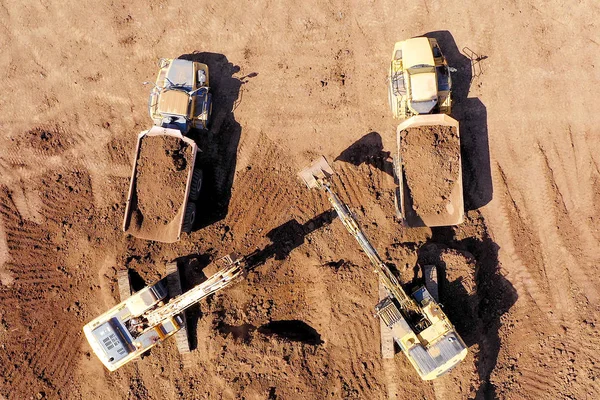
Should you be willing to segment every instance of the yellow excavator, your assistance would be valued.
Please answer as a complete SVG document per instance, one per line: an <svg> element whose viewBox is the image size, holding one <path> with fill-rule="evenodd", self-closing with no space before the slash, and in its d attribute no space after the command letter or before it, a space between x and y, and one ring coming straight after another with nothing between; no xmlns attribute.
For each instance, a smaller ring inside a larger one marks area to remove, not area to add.
<svg viewBox="0 0 600 400"><path fill-rule="evenodd" d="M308 167L299 172L299 176L309 188L316 188L324 191L342 223L367 255L387 294L375 307L376 314L391 333L394 340L405 354L423 380L433 380L447 373L466 357L468 351L466 345L426 286L418 287L410 296L406 293L393 273L383 261L360 227L352 213L333 191L330 180L334 173L323 156Z"/></svg>
<svg viewBox="0 0 600 400"><path fill-rule="evenodd" d="M174 334L180 354L190 352L185 319L185 310L210 295L221 290L242 277L246 270L245 260L231 254L217 261L223 267L205 281L186 292L182 293L178 268L176 263L167 263L167 277L154 284L132 294L131 293L127 271L118 276L119 291L121 299L120 303L84 326L83 331L93 351L108 370L114 371L143 354L167 338Z"/></svg>

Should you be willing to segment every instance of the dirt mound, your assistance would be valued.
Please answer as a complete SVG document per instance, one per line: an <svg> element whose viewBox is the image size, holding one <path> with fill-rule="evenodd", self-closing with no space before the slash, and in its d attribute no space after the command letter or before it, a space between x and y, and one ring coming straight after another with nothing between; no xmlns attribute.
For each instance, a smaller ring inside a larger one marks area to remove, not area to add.
<svg viewBox="0 0 600 400"><path fill-rule="evenodd" d="M460 145L457 131L455 127L445 126L422 126L404 130L401 134L401 150L404 169L414 209L419 215L432 215L444 213L450 200L450 196L455 184L459 177L460 167Z"/></svg>
<svg viewBox="0 0 600 400"><path fill-rule="evenodd" d="M72 146L72 135L59 125L57 124L49 124L47 125L39 126L32 129L27 132L16 140L21 148L30 147L42 154L51 155L56 155L61 153Z"/></svg>
<svg viewBox="0 0 600 400"><path fill-rule="evenodd" d="M132 198L132 231L140 235L155 235L159 231L181 216L188 176L193 158L192 148L178 138L167 136L147 136L142 139L136 172L135 192ZM175 225L180 225L176 221Z"/></svg>

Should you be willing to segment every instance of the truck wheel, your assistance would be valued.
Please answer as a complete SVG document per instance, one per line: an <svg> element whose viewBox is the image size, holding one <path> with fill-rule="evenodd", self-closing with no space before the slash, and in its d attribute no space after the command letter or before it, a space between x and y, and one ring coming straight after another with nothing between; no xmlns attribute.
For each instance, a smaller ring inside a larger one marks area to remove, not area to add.
<svg viewBox="0 0 600 400"><path fill-rule="evenodd" d="M196 204L192 202L188 202L187 206L186 206L184 219L182 229L183 232L190 233L192 230L193 224L195 220L196 208Z"/></svg>
<svg viewBox="0 0 600 400"><path fill-rule="evenodd" d="M202 185L203 177L203 171L199 169L194 169L192 177L190 190L189 195L190 200L195 201L199 199Z"/></svg>

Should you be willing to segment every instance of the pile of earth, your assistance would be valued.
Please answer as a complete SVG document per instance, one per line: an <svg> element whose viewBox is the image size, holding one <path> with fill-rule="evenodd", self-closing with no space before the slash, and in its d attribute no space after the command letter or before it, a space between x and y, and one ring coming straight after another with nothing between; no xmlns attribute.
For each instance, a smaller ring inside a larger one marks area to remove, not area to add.
<svg viewBox="0 0 600 400"><path fill-rule="evenodd" d="M420 215L434 215L446 213L452 192L459 177L460 169L460 145L457 128L449 126L432 125L409 128L401 132L401 153L404 170L414 210Z"/></svg>

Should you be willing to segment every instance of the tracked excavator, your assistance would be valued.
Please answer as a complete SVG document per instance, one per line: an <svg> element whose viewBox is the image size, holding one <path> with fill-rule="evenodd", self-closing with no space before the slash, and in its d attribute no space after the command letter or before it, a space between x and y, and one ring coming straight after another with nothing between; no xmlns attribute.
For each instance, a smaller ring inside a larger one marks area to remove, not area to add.
<svg viewBox="0 0 600 400"><path fill-rule="evenodd" d="M378 276L386 294L375 308L376 314L387 328L396 342L423 380L433 380L447 373L467 356L467 347L435 299L425 286L419 287L409 296L404 290L397 278L383 261L358 224L353 214L332 189L331 177L335 174L323 156L309 167L299 172L299 176L309 188L315 188L323 190L344 226L357 241L370 260L375 272Z"/></svg>
<svg viewBox="0 0 600 400"><path fill-rule="evenodd" d="M219 260L222 267L205 281L186 292L182 293L177 263L167 264L167 277L150 286L132 294L127 271L118 276L119 289L121 302L84 326L83 331L94 352L108 370L113 371L138 358L155 346L169 337L175 335L178 349L182 354L190 352L185 319L185 310L210 295L223 289L242 277L246 270L246 260L231 253Z"/></svg>

